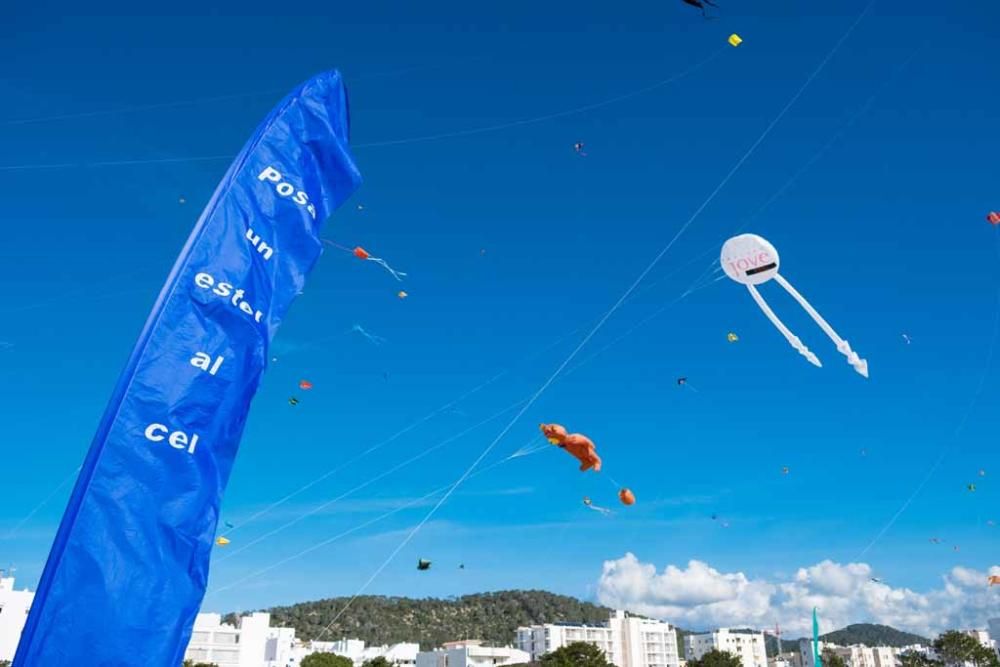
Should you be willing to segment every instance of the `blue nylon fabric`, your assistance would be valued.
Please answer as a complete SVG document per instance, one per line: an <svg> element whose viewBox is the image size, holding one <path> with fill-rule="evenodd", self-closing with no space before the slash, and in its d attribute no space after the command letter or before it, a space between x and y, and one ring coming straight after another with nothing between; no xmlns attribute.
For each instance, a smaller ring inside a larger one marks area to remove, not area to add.
<svg viewBox="0 0 1000 667"><path fill-rule="evenodd" d="M251 402L267 363L270 340L321 252L320 229L323 222L362 182L349 149L348 103L340 75L335 71L318 75L298 87L274 109L231 165L189 238L162 291L115 390L87 456L51 550L13 663L15 667L118 666L179 666L205 591L221 503Z"/></svg>

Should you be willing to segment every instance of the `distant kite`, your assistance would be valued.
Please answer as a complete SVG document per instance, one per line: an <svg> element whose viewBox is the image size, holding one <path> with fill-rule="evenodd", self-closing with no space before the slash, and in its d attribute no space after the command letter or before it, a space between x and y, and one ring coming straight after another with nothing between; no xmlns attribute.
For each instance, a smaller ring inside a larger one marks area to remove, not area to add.
<svg viewBox="0 0 1000 667"><path fill-rule="evenodd" d="M230 544L230 540L225 537L221 536L219 536L216 540L216 544L219 546L225 546Z"/></svg>
<svg viewBox="0 0 1000 667"><path fill-rule="evenodd" d="M624 488L619 491L619 498L622 504L628 506L634 505L636 500L634 495L632 491L628 488Z"/></svg>
<svg viewBox="0 0 1000 667"><path fill-rule="evenodd" d="M409 296L407 292L403 291L399 291L396 296L400 299L404 299L408 297Z"/></svg>
<svg viewBox="0 0 1000 667"><path fill-rule="evenodd" d="M418 559L417 569L423 571L429 570L431 566L431 561L423 559Z"/></svg>
<svg viewBox="0 0 1000 667"><path fill-rule="evenodd" d="M1000 213L991 211L986 217L988 222L994 225L1000 225Z"/></svg>
<svg viewBox="0 0 1000 667"><path fill-rule="evenodd" d="M587 508L597 512L605 516L608 516L612 514L611 510L606 508L594 505L589 497L583 497L583 503Z"/></svg>
<svg viewBox="0 0 1000 667"><path fill-rule="evenodd" d="M734 343L739 341L739 337L735 333L731 332L727 334L727 341L730 343Z"/></svg>
<svg viewBox="0 0 1000 667"><path fill-rule="evenodd" d="M728 39L729 44L734 47L739 47L743 41L739 34L733 33Z"/></svg>
<svg viewBox="0 0 1000 667"><path fill-rule="evenodd" d="M313 389L313 385L310 381L306 380L301 380L298 385L300 389L305 390L309 390Z"/></svg>
<svg viewBox="0 0 1000 667"><path fill-rule="evenodd" d="M352 249L327 239L322 239L322 242L330 246L352 254L357 258L366 261L370 261L380 265L394 277L398 281L402 281L402 278L407 276L406 273L393 269L384 259L372 256L369 252L362 247L358 246Z"/></svg>
<svg viewBox="0 0 1000 667"><path fill-rule="evenodd" d="M288 403L292 406L295 406L299 404L299 399L293 396L288 399Z"/></svg>
<svg viewBox="0 0 1000 667"><path fill-rule="evenodd" d="M583 142L576 142L573 147L576 154L585 157L588 155L584 151L585 146Z"/></svg>
<svg viewBox="0 0 1000 667"><path fill-rule="evenodd" d="M846 356L849 364L862 376L868 378L868 363L853 351L847 341L842 339L811 305L778 271L780 260L776 249L762 237L752 234L743 234L731 238L723 245L720 259L723 269L731 279L746 286L754 300L763 312L790 344L811 363L818 367L822 366L820 360L781 322L757 290L755 286L773 279L795 299L836 345L838 351Z"/></svg>
<svg viewBox="0 0 1000 667"><path fill-rule="evenodd" d="M368 333L360 324L354 324L351 329L351 332L357 333L376 345L380 345L385 342L385 338Z"/></svg>

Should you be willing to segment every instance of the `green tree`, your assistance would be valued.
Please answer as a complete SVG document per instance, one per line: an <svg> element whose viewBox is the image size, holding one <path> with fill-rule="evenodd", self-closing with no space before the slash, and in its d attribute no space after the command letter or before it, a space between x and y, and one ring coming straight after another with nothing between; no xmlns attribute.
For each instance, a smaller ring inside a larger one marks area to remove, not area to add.
<svg viewBox="0 0 1000 667"><path fill-rule="evenodd" d="M11 665L10 661L4 660L0 660L0 667L11 667Z"/></svg>
<svg viewBox="0 0 1000 667"><path fill-rule="evenodd" d="M900 661L901 667L939 667L942 663L938 661L930 659L923 653L912 651L907 651L900 655Z"/></svg>
<svg viewBox="0 0 1000 667"><path fill-rule="evenodd" d="M823 667L847 667L846 661L841 656L830 649L828 648L823 650L821 658L822 659Z"/></svg>
<svg viewBox="0 0 1000 667"><path fill-rule="evenodd" d="M182 666L183 667L217 667L214 663L196 662L190 660L184 660ZM1 664L0 667L4 667Z"/></svg>
<svg viewBox="0 0 1000 667"><path fill-rule="evenodd" d="M742 667L742 660L737 656L728 652L713 649L703 654L702 658L690 660L687 663L689 667Z"/></svg>
<svg viewBox="0 0 1000 667"><path fill-rule="evenodd" d="M542 656L541 661L542 667L615 667L607 660L603 651L591 644L583 642L574 642Z"/></svg>
<svg viewBox="0 0 1000 667"><path fill-rule="evenodd" d="M393 663L392 663L384 657L380 656L364 662L362 667L393 667Z"/></svg>
<svg viewBox="0 0 1000 667"><path fill-rule="evenodd" d="M349 658L329 653L318 653L309 654L301 661L301 667L353 667L353 663Z"/></svg>
<svg viewBox="0 0 1000 667"><path fill-rule="evenodd" d="M934 647L944 664L950 667L960 667L969 661L979 667L998 667L1000 664L995 653L981 644L973 637L957 631L949 631L940 635L934 642Z"/></svg>

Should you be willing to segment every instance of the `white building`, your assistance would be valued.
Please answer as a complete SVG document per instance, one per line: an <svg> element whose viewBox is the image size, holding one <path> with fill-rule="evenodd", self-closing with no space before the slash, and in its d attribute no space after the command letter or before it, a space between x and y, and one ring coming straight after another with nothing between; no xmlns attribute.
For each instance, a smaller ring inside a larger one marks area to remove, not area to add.
<svg viewBox="0 0 1000 667"><path fill-rule="evenodd" d="M991 637L991 633L986 630L967 630L962 632L975 639L983 646L992 650L995 649L996 644Z"/></svg>
<svg viewBox="0 0 1000 667"><path fill-rule="evenodd" d="M1000 618L992 618L987 620L988 627L988 631L992 639L996 642L1000 642Z"/></svg>
<svg viewBox="0 0 1000 667"><path fill-rule="evenodd" d="M872 648L862 645L852 645L845 647L833 646L829 647L838 655L851 667L875 667L875 654Z"/></svg>
<svg viewBox="0 0 1000 667"><path fill-rule="evenodd" d="M362 654L362 659L360 663L355 663L360 667L361 663L378 657L383 657L392 664L401 667L412 667L416 665L417 660L420 649L419 644L415 643L397 643L399 644L377 646L366 648Z"/></svg>
<svg viewBox="0 0 1000 667"><path fill-rule="evenodd" d="M0 576L0 660L12 661L31 605L35 594L25 589L17 592L14 588L14 578Z"/></svg>
<svg viewBox="0 0 1000 667"><path fill-rule="evenodd" d="M820 642L820 655L825 651L831 651L842 658L851 667L899 667L901 654L911 651L928 655L928 647L916 645L899 648L883 646L873 647L858 644L844 647L832 643ZM800 645L803 667L814 667L812 653L811 640L802 639ZM930 657L934 657L931 652Z"/></svg>
<svg viewBox="0 0 1000 667"><path fill-rule="evenodd" d="M766 653L765 640L763 632L737 632L725 628L721 628L713 632L703 634L689 635L685 639L686 660L692 660L699 659L706 653L712 650L724 651L739 657L744 667L768 667L768 661Z"/></svg>
<svg viewBox="0 0 1000 667"><path fill-rule="evenodd" d="M561 624L549 624L518 628L516 639L517 647L531 656L532 660L537 660L543 655L574 642L584 642L592 644L603 651L609 661L618 667L680 667L680 658L674 630L668 623L629 616L620 610L613 613L608 622L600 626Z"/></svg>
<svg viewBox="0 0 1000 667"><path fill-rule="evenodd" d="M420 644L412 643L401 643L397 644L367 647L364 641L353 639L343 639L334 642L313 641L296 644L291 657L287 664L276 664L272 667L297 667L306 656L316 653L330 653L350 659L355 667L359 667L365 662L378 657L383 657L391 663L399 667L415 667Z"/></svg>
<svg viewBox="0 0 1000 667"><path fill-rule="evenodd" d="M294 641L294 628L270 628L270 613L256 613L240 618L238 626L222 623L220 614L215 613L198 613L190 640L183 659L199 662L213 663L219 667L288 667L294 664L292 652Z"/></svg>
<svg viewBox="0 0 1000 667"><path fill-rule="evenodd" d="M489 667L493 666L522 664L531 661L531 656L527 652L509 647L497 647L483 646L481 641L467 640L445 643L442 648L432 651L418 653L416 657L416 667Z"/></svg>
<svg viewBox="0 0 1000 667"><path fill-rule="evenodd" d="M880 646L872 648L875 667L897 667L898 661L899 650L891 647Z"/></svg>
<svg viewBox="0 0 1000 667"><path fill-rule="evenodd" d="M811 639L804 638L799 640L799 649L802 663L802 667L816 667L813 654L813 643ZM821 657L824 650L828 648L838 648L835 644L819 641L817 651Z"/></svg>

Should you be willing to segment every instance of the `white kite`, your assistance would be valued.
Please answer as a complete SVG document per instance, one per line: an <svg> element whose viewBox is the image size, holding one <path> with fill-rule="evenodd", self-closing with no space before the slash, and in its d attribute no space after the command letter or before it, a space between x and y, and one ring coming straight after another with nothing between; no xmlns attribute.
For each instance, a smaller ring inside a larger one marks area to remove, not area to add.
<svg viewBox="0 0 1000 667"><path fill-rule="evenodd" d="M836 345L838 351L846 356L848 361L860 375L868 378L868 363L853 351L847 341L843 340L795 288L778 273L780 260L776 249L766 240L754 234L743 234L728 239L722 248L720 261L725 272L731 279L746 286L754 300L768 318L792 346L811 363L822 368L822 362L784 324L775 314L757 290L755 286L773 279L795 299Z"/></svg>

